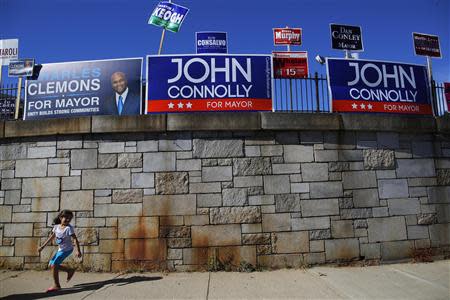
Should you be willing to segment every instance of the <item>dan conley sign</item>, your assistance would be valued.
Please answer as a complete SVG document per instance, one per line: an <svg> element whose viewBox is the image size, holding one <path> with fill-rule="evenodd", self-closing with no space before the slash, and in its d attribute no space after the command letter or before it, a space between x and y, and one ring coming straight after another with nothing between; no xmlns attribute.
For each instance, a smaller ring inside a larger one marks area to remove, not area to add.
<svg viewBox="0 0 450 300"><path fill-rule="evenodd" d="M327 69L333 112L357 112L372 113L376 112L410 114L431 114L432 112L429 91L427 71L424 66L390 62L359 60L337 59L327 59Z"/></svg>
<svg viewBox="0 0 450 300"><path fill-rule="evenodd" d="M362 32L361 27L357 26L346 25L334 24L330 24L331 35L332 47L334 49L342 50L359 51L363 51Z"/></svg>
<svg viewBox="0 0 450 300"><path fill-rule="evenodd" d="M148 23L153 25L162 27L170 31L174 32L178 32L186 16L189 11L189 9L179 5L166 1L161 1L157 6L152 13Z"/></svg>
<svg viewBox="0 0 450 300"><path fill-rule="evenodd" d="M164 112L224 111L272 111L271 68L271 55L169 55L167 56L147 56L147 113Z"/></svg>
<svg viewBox="0 0 450 300"><path fill-rule="evenodd" d="M141 85L142 67L142 58L132 58L128 59L105 60L43 64L37 80L27 80L26 88L24 120L36 119L55 118L90 115L136 115L141 113L141 99L142 89Z"/></svg>

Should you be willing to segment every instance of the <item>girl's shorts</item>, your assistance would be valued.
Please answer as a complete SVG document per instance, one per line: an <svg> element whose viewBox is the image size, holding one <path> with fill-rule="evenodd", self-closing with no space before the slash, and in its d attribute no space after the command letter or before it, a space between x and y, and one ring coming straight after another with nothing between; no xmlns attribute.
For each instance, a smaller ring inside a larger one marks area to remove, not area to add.
<svg viewBox="0 0 450 300"><path fill-rule="evenodd" d="M66 258L73 252L73 248L72 250L64 251L58 250L57 252L50 261L49 264L50 266L57 265L57 266L61 265L61 264L65 258Z"/></svg>

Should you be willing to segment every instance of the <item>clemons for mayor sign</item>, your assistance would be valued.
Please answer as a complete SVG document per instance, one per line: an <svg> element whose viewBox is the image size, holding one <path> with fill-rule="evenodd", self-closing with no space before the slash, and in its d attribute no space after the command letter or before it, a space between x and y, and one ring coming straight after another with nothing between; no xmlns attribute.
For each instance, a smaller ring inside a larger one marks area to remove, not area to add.
<svg viewBox="0 0 450 300"><path fill-rule="evenodd" d="M179 32L181 25L185 18L189 10L189 9L179 5L165 1L161 1L154 10L148 22L150 24L161 27L173 32Z"/></svg>
<svg viewBox="0 0 450 300"><path fill-rule="evenodd" d="M337 112L391 113L412 114L432 114L429 90L427 71L425 66L391 62L380 61L354 60L330 58L327 61L327 70L332 103L332 111Z"/></svg>

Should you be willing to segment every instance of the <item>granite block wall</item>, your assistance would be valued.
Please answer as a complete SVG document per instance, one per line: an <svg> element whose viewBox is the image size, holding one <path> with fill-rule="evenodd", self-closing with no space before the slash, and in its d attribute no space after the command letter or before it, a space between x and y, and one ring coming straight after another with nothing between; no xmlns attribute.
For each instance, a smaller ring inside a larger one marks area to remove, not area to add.
<svg viewBox="0 0 450 300"><path fill-rule="evenodd" d="M115 271L143 269L194 270L239 270L292 267L341 261L364 260L386 261L413 257L423 249L436 254L448 254L450 245L450 137L445 135L383 132L319 131L273 131L219 132L194 132L70 135L0 140L0 265L5 268L45 268L56 247L48 247L39 255L37 249L50 233L52 220L62 208L75 211L73 223L82 245L84 259L82 263L74 260L68 261L87 270Z"/></svg>

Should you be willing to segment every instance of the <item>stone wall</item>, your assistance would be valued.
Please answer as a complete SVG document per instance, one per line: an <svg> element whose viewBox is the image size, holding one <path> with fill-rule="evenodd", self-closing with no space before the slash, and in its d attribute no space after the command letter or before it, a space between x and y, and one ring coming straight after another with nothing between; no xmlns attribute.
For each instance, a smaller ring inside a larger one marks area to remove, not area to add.
<svg viewBox="0 0 450 300"><path fill-rule="evenodd" d="M171 270L280 268L349 260L393 260L414 257L422 253L447 254L450 244L450 135L437 133L412 134L395 132L286 130L250 130L246 131L185 131L181 132L56 135L0 140L0 161L1 179L0 202L0 263L3 267L26 268L44 268L56 248L49 246L40 255L36 250L50 232L52 220L62 208L75 211L73 223L82 245L84 256L82 267L87 270L111 271L145 269L167 269Z"/></svg>

